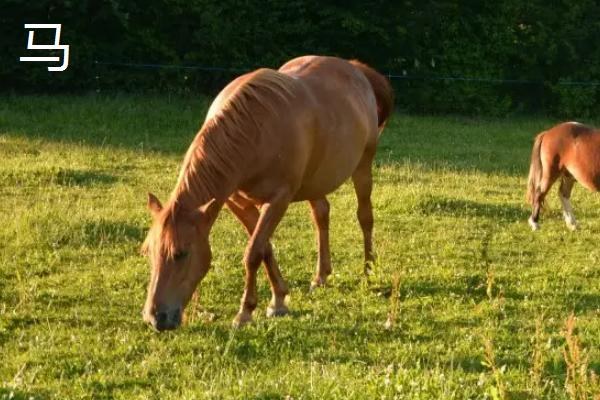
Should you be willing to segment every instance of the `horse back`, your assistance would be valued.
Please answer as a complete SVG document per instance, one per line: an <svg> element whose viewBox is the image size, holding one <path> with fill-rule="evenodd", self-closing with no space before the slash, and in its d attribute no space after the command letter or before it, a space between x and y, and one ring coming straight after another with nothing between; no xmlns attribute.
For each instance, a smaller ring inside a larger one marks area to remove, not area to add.
<svg viewBox="0 0 600 400"><path fill-rule="evenodd" d="M542 139L541 156L544 167L556 168L563 173L569 173L579 182L588 189L595 191L600 190L600 131L587 125L575 122L567 122L558 125L545 132Z"/></svg>
<svg viewBox="0 0 600 400"><path fill-rule="evenodd" d="M334 190L340 185L353 173L366 150L375 149L378 138L378 118L376 100L370 83L364 74L345 60L329 57L304 56L293 60L280 67L280 72L290 76L302 83L309 94L310 101L305 110L312 117L312 124L309 131L301 134L310 136L310 152L299 190L294 200L317 198Z"/></svg>
<svg viewBox="0 0 600 400"><path fill-rule="evenodd" d="M316 117L322 119L321 123L326 127L341 123L337 120L331 121L332 116L338 117L341 113L344 120L348 120L353 124L355 129L362 128L366 130L371 130L378 125L377 105L371 84L363 72L346 60L333 57L313 56L304 56L292 60L282 66L279 71L302 82L311 93L311 97L318 108L315 112ZM329 112L319 112L323 110L329 110Z"/></svg>
<svg viewBox="0 0 600 400"><path fill-rule="evenodd" d="M367 77L345 60L329 57L309 57L297 58L286 64L278 71L261 69L236 79L221 92L211 107L204 125L218 124L223 141L235 144L224 143L220 148L236 150L236 159L238 188L246 197L259 203L270 198L277 189L286 186L294 193L293 200L300 200L320 198L340 186L354 172L367 148L375 148L378 136L378 116L375 96ZM214 158L225 158L227 151L222 151Z"/></svg>

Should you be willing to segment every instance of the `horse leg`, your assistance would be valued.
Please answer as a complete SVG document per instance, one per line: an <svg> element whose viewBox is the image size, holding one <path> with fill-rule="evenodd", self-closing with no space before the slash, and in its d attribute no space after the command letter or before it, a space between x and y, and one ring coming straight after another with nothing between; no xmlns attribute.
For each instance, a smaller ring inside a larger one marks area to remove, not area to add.
<svg viewBox="0 0 600 400"><path fill-rule="evenodd" d="M571 230L576 230L576 221L574 213L571 205L570 198L572 190L575 180L570 174L566 174L562 176L561 183L559 189L559 197L561 201L563 209L563 214L567 227Z"/></svg>
<svg viewBox="0 0 600 400"><path fill-rule="evenodd" d="M315 277L311 283L310 290L314 290L316 287L325 285L327 278L331 273L331 260L329 244L329 212L330 208L329 203L325 197L310 201L313 222L317 230L318 250L318 257L317 268Z"/></svg>
<svg viewBox="0 0 600 400"><path fill-rule="evenodd" d="M256 274L258 268L265 257L267 245L271 236L287 209L291 198L287 190L279 192L270 202L264 204L260 210L260 215L245 251L244 260L246 275L244 292L241 301L240 309L233 322L234 327L241 327L252 320L252 312L256 308L257 302Z"/></svg>
<svg viewBox="0 0 600 400"><path fill-rule="evenodd" d="M559 176L559 171L555 168L548 168L544 170L542 178L536 191L533 200L532 213L528 221L529 224L534 231L539 230L539 217L542 205L547 194L551 187Z"/></svg>
<svg viewBox="0 0 600 400"><path fill-rule="evenodd" d="M263 261L271 287L272 297L271 301L267 309L267 316L281 316L287 314L288 310L285 304L285 298L289 292L288 287L281 274L273 252L272 246L269 240L266 246ZM259 218L259 213L255 206L251 204L240 204L234 201L228 200L227 206L244 226L249 237L251 237L254 231Z"/></svg>
<svg viewBox="0 0 600 400"><path fill-rule="evenodd" d="M367 276L371 270L371 265L375 260L372 245L373 215L371 199L372 185L372 163L375 152L372 150L367 150L364 155L352 176L354 186L358 202L357 216L363 233L364 249L365 261L364 272Z"/></svg>

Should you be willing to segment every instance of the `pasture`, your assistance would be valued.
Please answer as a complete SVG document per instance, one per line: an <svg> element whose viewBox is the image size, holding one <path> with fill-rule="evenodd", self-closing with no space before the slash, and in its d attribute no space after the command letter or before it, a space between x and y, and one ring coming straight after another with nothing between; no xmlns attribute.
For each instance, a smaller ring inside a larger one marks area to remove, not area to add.
<svg viewBox="0 0 600 400"><path fill-rule="evenodd" d="M572 199L580 230L569 232L562 219L555 187L541 216L541 231L533 233L527 224L530 209L524 198L533 135L559 121L541 118L488 119L455 117L419 117L396 114L383 133L376 160L373 199L375 219L374 242L378 260L368 281L363 275L362 237L355 216L356 198L349 182L330 196L333 275L328 286L311 294L307 291L316 263L315 236L307 204L293 204L272 239L283 275L290 285L290 316L270 320L263 315L271 294L263 272L259 278L259 301L254 323L241 330L230 329L243 287L242 257L247 236L228 210L222 212L212 232L213 264L179 330L157 334L140 319L149 276L148 263L138 252L151 218L145 207L148 190L166 199L175 182L182 157L203 119L209 100L131 96L89 96L28 96L0 97L0 399L154 399L254 398L259 399L503 399L581 399L599 396L600 348L600 198L576 185ZM573 332L564 327L570 314L577 316Z"/></svg>

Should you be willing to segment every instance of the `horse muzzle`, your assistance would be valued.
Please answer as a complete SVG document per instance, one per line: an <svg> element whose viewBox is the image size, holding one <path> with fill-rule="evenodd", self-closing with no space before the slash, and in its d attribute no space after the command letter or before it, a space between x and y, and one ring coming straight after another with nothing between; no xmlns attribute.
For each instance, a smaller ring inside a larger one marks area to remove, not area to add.
<svg viewBox="0 0 600 400"><path fill-rule="evenodd" d="M144 321L151 325L153 328L159 332L167 330L173 330L180 326L182 318L182 312L180 307L174 309L168 310L157 308L155 312L149 313L144 312L143 317Z"/></svg>

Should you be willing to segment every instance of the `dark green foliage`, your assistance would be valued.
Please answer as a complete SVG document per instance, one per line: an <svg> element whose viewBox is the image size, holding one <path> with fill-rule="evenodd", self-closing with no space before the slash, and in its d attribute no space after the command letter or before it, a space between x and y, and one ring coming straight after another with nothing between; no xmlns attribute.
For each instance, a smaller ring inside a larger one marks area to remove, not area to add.
<svg viewBox="0 0 600 400"><path fill-rule="evenodd" d="M0 23L2 58L0 65L0 84L2 90L46 92L103 90L213 93L242 71L260 66L276 67L294 56L305 54L325 54L361 59L385 73L398 74L393 80L399 106L411 112L507 115L514 112L543 111L571 118L593 116L600 101L600 86L580 83L600 80L600 5L594 0L565 1L507 0L498 2L469 0L397 1L370 0L345 4L336 2L256 0L237 1L195 0L149 0L144 2L128 0L2 0ZM41 64L19 63L17 57L24 55L26 39L25 23L63 23L62 42L71 45L71 63L64 73L49 73ZM113 65L99 65L94 61L223 67L222 71L164 68L136 68Z"/></svg>

